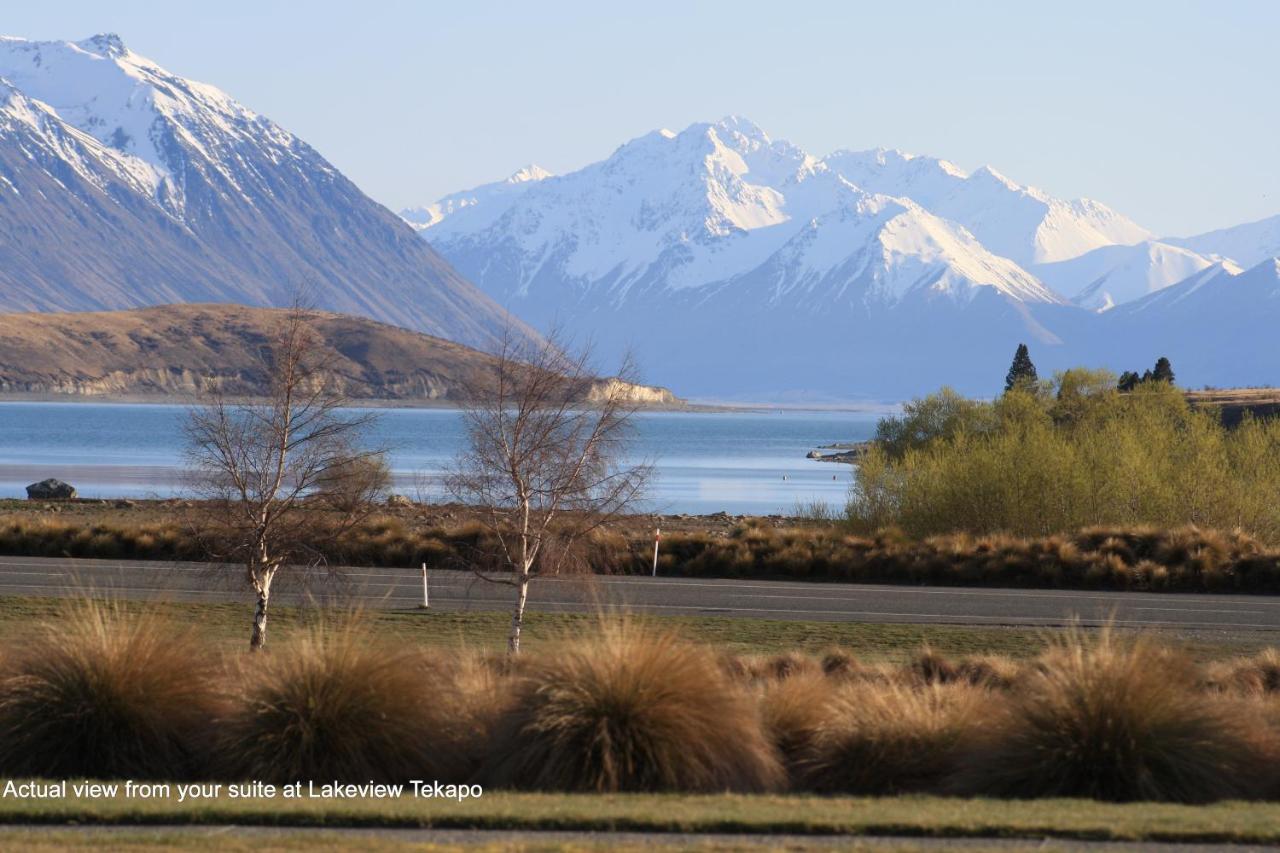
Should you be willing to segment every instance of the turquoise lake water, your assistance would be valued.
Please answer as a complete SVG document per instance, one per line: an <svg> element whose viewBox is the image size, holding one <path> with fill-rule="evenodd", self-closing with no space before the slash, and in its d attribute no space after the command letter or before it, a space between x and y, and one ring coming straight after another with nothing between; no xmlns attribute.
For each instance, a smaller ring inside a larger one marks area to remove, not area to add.
<svg viewBox="0 0 1280 853"><path fill-rule="evenodd" d="M822 445L870 438L879 415L872 412L643 413L637 417L636 453L657 465L644 510L671 513L789 514L802 502L823 501L836 506L844 504L851 481L850 466L806 460L805 453ZM76 403L0 403L0 496L25 497L25 485L48 476L68 481L85 497L140 497L181 495L184 408L180 406ZM397 491L426 500L441 497L440 477L462 446L463 428L460 412L442 409L382 409L369 440L389 450Z"/></svg>

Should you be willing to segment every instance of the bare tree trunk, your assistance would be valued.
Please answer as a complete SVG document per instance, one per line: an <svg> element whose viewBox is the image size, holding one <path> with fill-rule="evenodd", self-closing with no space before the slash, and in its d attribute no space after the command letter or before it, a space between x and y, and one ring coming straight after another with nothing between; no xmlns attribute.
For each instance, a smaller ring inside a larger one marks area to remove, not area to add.
<svg viewBox="0 0 1280 853"><path fill-rule="evenodd" d="M250 646L252 652L261 651L265 645L267 628L267 611L269 602L271 583L273 578L274 570L269 570L256 585L257 600Z"/></svg>
<svg viewBox="0 0 1280 853"><path fill-rule="evenodd" d="M513 610L508 641L508 653L512 655L519 653L524 611L526 606L530 579L530 574L526 571L518 574L516 579L517 595L515 606Z"/></svg>

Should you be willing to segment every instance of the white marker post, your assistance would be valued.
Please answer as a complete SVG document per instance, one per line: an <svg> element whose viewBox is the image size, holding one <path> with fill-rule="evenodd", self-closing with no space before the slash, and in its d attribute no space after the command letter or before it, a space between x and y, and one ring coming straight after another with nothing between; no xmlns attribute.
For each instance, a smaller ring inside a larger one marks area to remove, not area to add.
<svg viewBox="0 0 1280 853"><path fill-rule="evenodd" d="M429 597L428 580L427 565L424 561L421 566L422 580L423 598L420 609L429 609Z"/></svg>
<svg viewBox="0 0 1280 853"><path fill-rule="evenodd" d="M660 528L655 528L655 536L653 562L652 572L652 576L656 577L658 565L658 559L660 536Z"/></svg>

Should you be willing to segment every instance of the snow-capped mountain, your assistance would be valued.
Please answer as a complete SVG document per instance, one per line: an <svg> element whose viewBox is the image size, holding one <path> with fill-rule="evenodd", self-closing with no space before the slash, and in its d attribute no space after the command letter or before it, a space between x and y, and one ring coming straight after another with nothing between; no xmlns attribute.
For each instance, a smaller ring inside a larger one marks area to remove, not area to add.
<svg viewBox="0 0 1280 853"><path fill-rule="evenodd" d="M840 151L823 159L824 164L866 191L910 198L936 214L964 226L989 250L1030 269L1033 265L1068 260L1103 246L1137 243L1154 237L1151 233L1101 203L1089 199L1059 200L1034 187L1023 187L987 165L969 175L948 161L890 150L881 149L859 152Z"/></svg>
<svg viewBox="0 0 1280 853"><path fill-rule="evenodd" d="M826 303L893 303L917 288L964 299L977 287L989 287L1019 301L1051 303L1061 301L1015 263L988 252L970 233L909 199L866 192L791 144L774 140L742 118L695 125L678 134L659 130L624 145L609 159L564 176L512 183L506 182L450 196L417 218L425 237L492 294L536 320L544 307L557 314L566 307L561 300L548 304L546 291L564 291L580 307L619 306L693 288L704 297L736 279L774 269L769 305L798 300L816 308ZM816 286L839 269L845 285L835 289Z"/></svg>
<svg viewBox="0 0 1280 853"><path fill-rule="evenodd" d="M609 158L561 176L525 169L505 181L452 195L404 215L454 265L491 295L536 324L555 322L594 338L607 354L630 345L651 372L690 394L766 395L805 387L820 393L903 396L949 383L970 391L989 391L1018 342L1032 343L1046 371L1082 363L1129 368L1162 354L1186 356L1193 381L1202 362L1206 381L1225 382L1201 350L1216 338L1202 330L1196 342L1171 340L1156 318L1169 310L1155 297L1194 290L1198 281L1232 282L1240 267L1187 241L1159 241L1146 229L1096 200L1061 200L984 167L970 173L945 160L880 149L816 157L740 118L652 132L622 145ZM1222 316L1223 334L1232 335L1230 319Z"/></svg>
<svg viewBox="0 0 1280 853"><path fill-rule="evenodd" d="M1046 285L1069 296L1076 305L1096 311L1109 310L1117 305L1136 300L1181 281L1214 264L1213 260L1189 250L1163 242L1149 240L1133 245L1110 245L1097 248L1078 257L1059 262L1035 265L1032 269Z"/></svg>
<svg viewBox="0 0 1280 853"><path fill-rule="evenodd" d="M368 198L303 141L213 87L178 77L128 49L115 35L101 35L79 42L40 42L0 36L0 310L77 310L134 307L168 302L217 301L262 305L284 305L300 291L320 308L357 313L475 345L492 345L507 322L505 312L461 277L398 218Z"/></svg>
<svg viewBox="0 0 1280 853"><path fill-rule="evenodd" d="M1037 237L1048 216L1066 217L1076 207L1040 203L1040 194L1000 182L993 189L986 172L971 178L946 162L880 152L862 159L847 153L820 160L739 117L695 125L679 133L658 130L621 146L610 158L565 175L503 182L448 197L409 217L436 248L485 291L537 326L556 322L593 337L606 354L633 346L654 376L680 375L686 393L771 392L789 371L821 369L824 383L843 383L868 373L867 364L924 330L936 340L999 360L1008 337L1060 345L1055 326L1076 310L1013 259L990 250L970 227L937 213L939 204L976 208L983 192L1026 213L1024 256L1055 256L1100 241L1095 221L1080 216L1079 235L1052 245ZM860 379L862 391L892 393L927 368L909 356L876 367L874 389ZM897 167L915 195L896 189L880 162ZM829 364L831 334L845 343L839 364ZM864 187L841 172L842 164L857 174ZM1135 225L1120 236L1145 236Z"/></svg>
<svg viewBox="0 0 1280 853"><path fill-rule="evenodd" d="M1167 238L1167 242L1204 254L1230 258L1244 266L1253 266L1267 259L1280 255L1280 214L1258 221L1184 238Z"/></svg>
<svg viewBox="0 0 1280 853"><path fill-rule="evenodd" d="M400 215L417 230L423 230L440 222L447 217L479 217L467 224L473 230L491 223L491 216L500 214L505 208L499 201L505 196L521 193L539 181L554 175L550 172L533 163L520 169L504 180L447 196L430 205L402 210Z"/></svg>

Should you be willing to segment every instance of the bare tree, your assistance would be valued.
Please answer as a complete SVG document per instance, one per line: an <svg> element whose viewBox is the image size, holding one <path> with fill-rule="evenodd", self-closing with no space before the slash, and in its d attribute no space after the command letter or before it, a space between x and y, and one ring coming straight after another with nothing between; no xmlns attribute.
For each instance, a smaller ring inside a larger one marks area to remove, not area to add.
<svg viewBox="0 0 1280 853"><path fill-rule="evenodd" d="M190 410L185 429L190 475L198 496L196 524L218 558L244 565L246 582L257 598L250 647L257 651L265 645L269 599L278 574L287 567L303 574L325 562L324 546L367 516L376 497L386 484L386 467L379 452L360 449L360 441L374 416L343 411L347 401L335 386L333 374L327 369L323 343L309 323L309 312L296 304L283 318L274 340L263 354L268 387L262 399L234 403L215 390Z"/></svg>
<svg viewBox="0 0 1280 853"><path fill-rule="evenodd" d="M636 400L629 380L633 370L628 358L616 379L599 380L590 368L589 350L570 355L555 333L539 343L514 344L508 336L500 352L492 384L471 390L470 402L464 409L468 441L447 481L450 492L461 502L476 506L488 534L470 567L480 578L515 588L508 642L508 653L518 654L529 585L536 576L559 574L582 566L584 540L595 530L631 508L639 498L651 471L650 466L629 462Z"/></svg>

